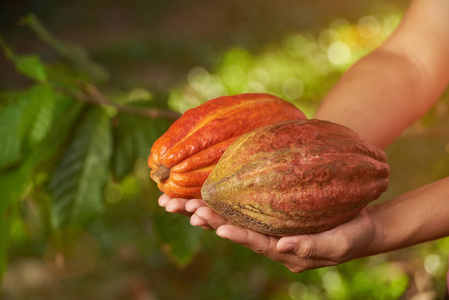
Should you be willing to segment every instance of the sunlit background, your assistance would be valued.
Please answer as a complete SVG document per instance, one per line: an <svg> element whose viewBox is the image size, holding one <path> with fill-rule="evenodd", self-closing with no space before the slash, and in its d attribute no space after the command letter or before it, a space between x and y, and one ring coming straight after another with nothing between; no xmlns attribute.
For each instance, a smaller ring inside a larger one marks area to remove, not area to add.
<svg viewBox="0 0 449 300"><path fill-rule="evenodd" d="M0 5L0 34L7 46L23 55L37 54L51 77L65 78L69 67L76 70L78 76L94 84L113 104L100 104L114 127L110 171L101 195L105 210L60 244L55 241L69 229L54 229L51 224L53 190L61 169L38 169L21 194L18 216L12 224L8 264L3 280L0 299L128 299L133 300L180 299L271 299L275 300L324 299L442 299L445 287L449 242L448 238L389 253L357 260L338 266L294 274L281 265L203 230L191 227L186 217L166 213L156 204L160 193L150 179L146 161L152 144L168 127L173 118L147 118L122 112L117 105L171 110L181 113L217 96L251 92L264 92L274 94L293 103L311 117L329 90L346 69L385 40L398 25L408 1L304 1L296 0L208 1L204 0L126 1L26 1L3 1ZM378 201L385 201L404 192L449 175L449 145L447 131L449 127L449 99L447 91L434 108L421 120L410 128L386 150L392 170L390 188ZM0 120L6 120L5 116L12 102L11 92L27 88L32 82L17 71L7 55L0 54ZM23 18L32 12L46 28L42 28ZM18 163L6 167L0 162L0 171L6 178Z"/></svg>

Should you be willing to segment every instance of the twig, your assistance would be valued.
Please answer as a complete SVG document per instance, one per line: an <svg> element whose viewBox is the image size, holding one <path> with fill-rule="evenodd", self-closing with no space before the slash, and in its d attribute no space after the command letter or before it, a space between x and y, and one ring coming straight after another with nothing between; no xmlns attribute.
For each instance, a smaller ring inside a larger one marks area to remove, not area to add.
<svg viewBox="0 0 449 300"><path fill-rule="evenodd" d="M182 114L169 110L149 109L145 109L134 107L121 105L111 102L101 91L91 84L84 82L79 82L79 84L86 93L77 93L69 92L70 95L78 100L90 103L97 105L103 105L115 108L116 109L121 112L137 115L149 118L164 118L175 119L179 118ZM67 91L62 91L65 92L67 95Z"/></svg>
<svg viewBox="0 0 449 300"><path fill-rule="evenodd" d="M44 42L54 49L57 54L72 64L76 68L82 72L89 75L96 82L106 82L109 77L108 71L102 66L95 62L91 59L87 50L80 46L71 44L54 36L34 14L29 14L19 20L19 24L26 25Z"/></svg>

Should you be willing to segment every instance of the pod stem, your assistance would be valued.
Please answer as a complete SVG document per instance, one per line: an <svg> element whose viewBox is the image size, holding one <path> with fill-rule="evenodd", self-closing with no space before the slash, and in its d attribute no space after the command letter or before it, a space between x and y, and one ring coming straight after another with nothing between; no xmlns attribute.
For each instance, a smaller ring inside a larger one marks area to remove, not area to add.
<svg viewBox="0 0 449 300"><path fill-rule="evenodd" d="M152 175L153 178L156 183L161 183L163 182L169 177L170 173L170 169L164 166L160 166Z"/></svg>

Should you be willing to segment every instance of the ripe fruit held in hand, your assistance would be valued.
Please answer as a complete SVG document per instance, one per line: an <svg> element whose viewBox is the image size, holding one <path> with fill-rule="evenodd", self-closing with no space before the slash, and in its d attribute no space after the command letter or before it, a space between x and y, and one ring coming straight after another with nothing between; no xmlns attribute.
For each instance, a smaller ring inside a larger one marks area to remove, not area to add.
<svg viewBox="0 0 449 300"><path fill-rule="evenodd" d="M203 200L215 211L233 223L266 234L278 236L315 233L331 229L353 218L371 201L379 197L387 188L390 169L384 152L362 139L349 128L326 121L314 120L294 120L274 124L256 129L240 137L230 145L204 184L202 190Z"/></svg>
<svg viewBox="0 0 449 300"><path fill-rule="evenodd" d="M201 187L208 176L228 146L239 136L256 128L281 121L306 118L304 114L292 104L279 98L266 94L244 94L215 98L195 108L186 111L153 145L148 161L151 172L151 178L158 184L158 188L170 197L193 198L201 198Z"/></svg>

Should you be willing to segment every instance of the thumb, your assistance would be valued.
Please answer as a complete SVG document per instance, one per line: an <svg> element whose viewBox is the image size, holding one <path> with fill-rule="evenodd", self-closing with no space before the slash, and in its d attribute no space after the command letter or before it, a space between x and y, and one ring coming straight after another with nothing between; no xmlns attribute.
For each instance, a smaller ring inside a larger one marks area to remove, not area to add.
<svg viewBox="0 0 449 300"><path fill-rule="evenodd" d="M301 258L306 258L337 261L345 261L350 249L350 243L346 235L340 233L335 231L322 232L322 233L307 235L303 235L283 237L277 243L276 247L279 252L289 253L294 254Z"/></svg>
<svg viewBox="0 0 449 300"><path fill-rule="evenodd" d="M297 236L282 237L279 241L276 246L277 250L280 252L295 254L302 258L313 258L316 256L318 247L317 246L317 241L315 236L315 238L311 235L301 235Z"/></svg>
<svg viewBox="0 0 449 300"><path fill-rule="evenodd" d="M314 234L282 237L278 242L276 246L277 251L281 252L294 254L302 258L309 258L342 262L358 257L364 256L370 246L375 238L376 227L373 220L366 208L365 208L357 217L330 230Z"/></svg>

